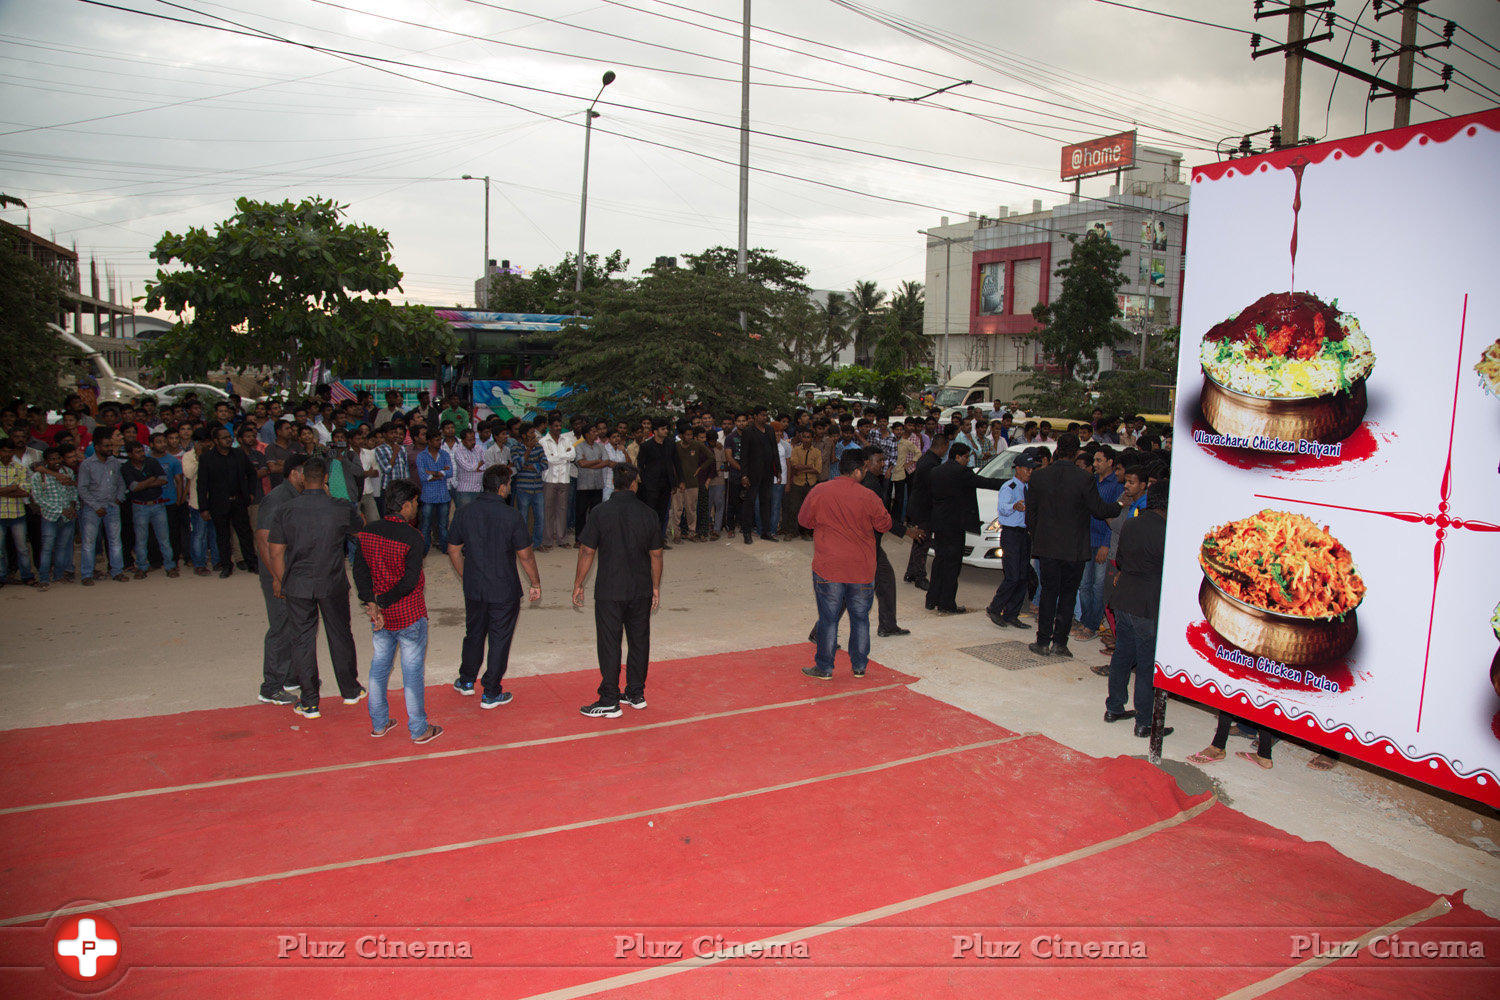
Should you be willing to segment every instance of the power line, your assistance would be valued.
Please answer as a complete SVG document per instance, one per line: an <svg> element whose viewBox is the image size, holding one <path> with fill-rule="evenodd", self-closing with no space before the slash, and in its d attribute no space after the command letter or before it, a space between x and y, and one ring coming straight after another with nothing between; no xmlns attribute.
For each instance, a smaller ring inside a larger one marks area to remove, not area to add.
<svg viewBox="0 0 1500 1000"><path fill-rule="evenodd" d="M1171 19L1253 36L1255 32L1245 29L1214 22L1207 21L1159 10L1131 5L1113 0L1094 0L1096 2L1111 6L1127 9Z"/></svg>

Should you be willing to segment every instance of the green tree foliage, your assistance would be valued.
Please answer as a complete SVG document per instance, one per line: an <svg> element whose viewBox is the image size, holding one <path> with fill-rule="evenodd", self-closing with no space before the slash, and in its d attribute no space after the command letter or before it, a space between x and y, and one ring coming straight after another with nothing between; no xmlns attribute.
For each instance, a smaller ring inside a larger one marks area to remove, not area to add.
<svg viewBox="0 0 1500 1000"><path fill-rule="evenodd" d="M910 395L913 390L933 378L933 370L924 366L895 369L879 370L851 364L835 370L825 379L828 387L846 393L874 400L888 411L899 405L910 405Z"/></svg>
<svg viewBox="0 0 1500 1000"><path fill-rule="evenodd" d="M234 215L210 231L196 227L181 235L165 233L151 254L161 267L146 287L146 309L167 309L183 318L148 349L142 360L167 370L200 376L215 368L278 365L298 374L318 359L338 370L351 370L380 357L430 357L450 355L457 347L451 328L428 307L398 305L378 296L400 289L401 273L392 260L388 233L370 226L344 222L344 207L322 197L276 204L240 198Z"/></svg>
<svg viewBox="0 0 1500 1000"><path fill-rule="evenodd" d="M1071 413L1088 408L1086 387L1077 377L1101 348L1112 347L1130 334L1118 321L1117 289L1127 282L1119 266L1127 252L1102 234L1091 232L1082 236L1067 235L1073 251L1053 272L1062 282L1057 300L1035 306L1032 314L1043 327L1035 334L1049 363L1046 370L1039 370L1025 381L1027 402L1038 412Z"/></svg>
<svg viewBox="0 0 1500 1000"><path fill-rule="evenodd" d="M556 266L539 266L527 275L501 274L493 276L489 289L488 310L498 312L564 315L573 313L577 302L575 293L577 261L576 254L567 253ZM586 296L609 284L628 269L630 263L617 248L605 257L595 254L585 254L583 288Z"/></svg>
<svg viewBox="0 0 1500 1000"><path fill-rule="evenodd" d="M1145 368L1116 369L1102 374L1096 385L1097 397L1093 403L1105 411L1107 415L1123 417L1143 413L1170 413L1171 386L1175 385L1179 330L1171 326L1160 335L1149 337Z"/></svg>
<svg viewBox="0 0 1500 1000"><path fill-rule="evenodd" d="M920 282L906 281L892 294L885 316L885 330L876 341L874 348L874 368L879 371L890 371L916 368L930 360L931 348L928 337L923 333L924 289Z"/></svg>
<svg viewBox="0 0 1500 1000"><path fill-rule="evenodd" d="M816 381L823 376L836 357L851 342L847 323L847 301L842 293L833 292L825 299L813 299L806 296L790 299L778 319L781 345L793 366L798 368L798 376L794 381Z"/></svg>
<svg viewBox="0 0 1500 1000"><path fill-rule="evenodd" d="M871 359L875 340L881 327L887 294L873 281L858 281L848 293L849 307L848 323L854 345L856 362L867 362Z"/></svg>
<svg viewBox="0 0 1500 1000"><path fill-rule="evenodd" d="M694 399L708 400L716 407L742 408L786 402L771 372L783 355L770 331L794 297L806 295L797 289L806 270L763 251L752 251L749 276L734 274L734 251L719 247L686 257L687 267L651 269L639 280L602 285L585 297L584 312L592 318L584 324L567 326L557 342L557 359L544 368L543 377L576 386L568 408L615 419L631 419ZM747 315L747 331L740 330L739 313Z"/></svg>
<svg viewBox="0 0 1500 1000"><path fill-rule="evenodd" d="M0 399L18 398L40 405L56 405L63 396L60 383L66 361L78 354L48 325L58 318L62 283L56 272L32 258L10 232L0 231L0 341L6 361L0 368Z"/></svg>

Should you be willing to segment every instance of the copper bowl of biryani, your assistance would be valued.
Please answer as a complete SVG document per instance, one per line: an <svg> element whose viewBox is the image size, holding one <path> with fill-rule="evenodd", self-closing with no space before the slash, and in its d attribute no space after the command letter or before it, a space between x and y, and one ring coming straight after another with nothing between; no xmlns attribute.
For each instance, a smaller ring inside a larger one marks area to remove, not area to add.
<svg viewBox="0 0 1500 1000"><path fill-rule="evenodd" d="M1205 376L1201 407L1205 420L1216 433L1229 436L1334 443L1348 437L1363 421L1367 408L1366 381L1375 363L1370 341L1353 316L1339 311L1336 299L1331 304L1305 293L1270 293L1207 332L1200 346L1200 363Z"/></svg>
<svg viewBox="0 0 1500 1000"><path fill-rule="evenodd" d="M1198 557L1204 576L1198 598L1208 622L1222 638L1247 653L1295 666L1308 666L1336 659L1348 653L1358 635L1356 610L1367 591L1347 549L1324 528L1302 515L1268 509L1215 528L1206 535Z"/></svg>

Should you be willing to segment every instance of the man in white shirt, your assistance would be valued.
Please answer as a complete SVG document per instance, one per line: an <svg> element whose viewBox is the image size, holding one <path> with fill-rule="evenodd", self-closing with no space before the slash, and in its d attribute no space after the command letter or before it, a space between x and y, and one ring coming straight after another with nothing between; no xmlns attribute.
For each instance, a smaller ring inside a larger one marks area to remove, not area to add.
<svg viewBox="0 0 1500 1000"><path fill-rule="evenodd" d="M352 444L357 450L358 459L364 476L363 488L360 501L360 510L367 523L379 521L383 516L384 512L379 463L376 458L375 447L380 441L368 434L361 427L353 433Z"/></svg>
<svg viewBox="0 0 1500 1000"><path fill-rule="evenodd" d="M549 416L548 433L542 437L541 443L548 466L543 474L544 526L543 545L567 547L567 530L566 519L570 481L570 469L575 458L575 450L570 435L563 435L561 416L554 412Z"/></svg>

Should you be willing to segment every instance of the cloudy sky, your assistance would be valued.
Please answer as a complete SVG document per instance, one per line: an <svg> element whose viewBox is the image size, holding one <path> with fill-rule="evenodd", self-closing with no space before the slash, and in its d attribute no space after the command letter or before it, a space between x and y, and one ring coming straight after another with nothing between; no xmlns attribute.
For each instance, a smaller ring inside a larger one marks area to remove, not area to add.
<svg viewBox="0 0 1500 1000"><path fill-rule="evenodd" d="M491 256L524 267L555 262L576 244L584 109L607 68L619 75L598 104L590 177L588 249L622 249L636 272L656 258L736 241L741 4L735 0L130 0L0 0L0 189L28 202L33 229L108 263L136 296L155 269L146 252L162 234L228 218L237 196L279 200L320 194L348 204L351 218L389 230L408 300L443 306L470 302L482 255L483 187L460 174L491 175ZM1215 22L1209 27L1092 0L781 0L755 0L751 111L752 151L750 242L805 264L815 288L922 278L924 246L916 231L947 215L1065 199L1057 168L1061 144L1135 127L1148 145L1181 150L1190 164L1215 160L1215 143L1280 120L1281 58L1249 59L1250 31L1284 34L1284 18L1253 21L1250 0L1132 0L1134 5ZM1434 41L1446 17L1458 21L1457 48L1432 55L1456 66L1455 87L1413 110L1417 122L1492 106L1500 88L1500 17L1496 0L1431 0L1418 41ZM1332 74L1310 65L1304 74L1303 135L1336 137L1365 131L1366 88L1348 77L1338 84L1325 125ZM1397 17L1375 21L1361 0L1338 0L1335 37L1318 48L1338 58L1359 18L1348 61L1370 66L1370 32L1396 37ZM1370 130L1391 124L1389 99L1368 106ZM973 82L919 103L903 101L962 80ZM2 217L24 225L27 211L7 208ZM1084 183L1102 195L1107 179ZM1425 67L1417 84L1437 82Z"/></svg>

